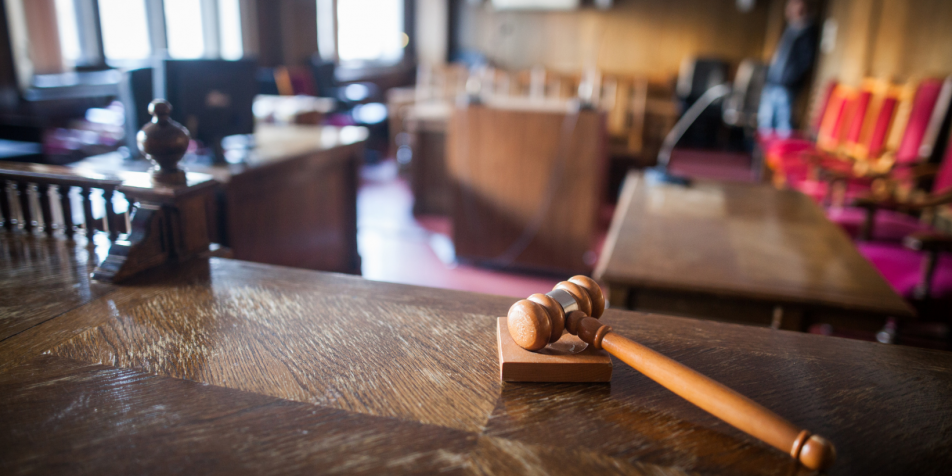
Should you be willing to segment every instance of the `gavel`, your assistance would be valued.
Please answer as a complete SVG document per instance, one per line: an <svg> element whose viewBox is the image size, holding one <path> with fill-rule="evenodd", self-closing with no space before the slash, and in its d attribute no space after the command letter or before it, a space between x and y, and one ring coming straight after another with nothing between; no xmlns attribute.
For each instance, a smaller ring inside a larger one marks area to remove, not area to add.
<svg viewBox="0 0 952 476"><path fill-rule="evenodd" d="M611 327L603 324L598 319L604 311L605 301L600 287L592 279L585 276L575 276L566 281L558 283L552 291L545 294L534 294L527 299L516 302L509 310L507 319L510 335L518 345L530 351L536 351L559 339L565 330L597 349L603 349L672 392L738 429L785 452L809 469L820 470L827 468L834 462L836 455L834 446L827 440L795 426L783 418L748 398L676 361L613 332Z"/></svg>

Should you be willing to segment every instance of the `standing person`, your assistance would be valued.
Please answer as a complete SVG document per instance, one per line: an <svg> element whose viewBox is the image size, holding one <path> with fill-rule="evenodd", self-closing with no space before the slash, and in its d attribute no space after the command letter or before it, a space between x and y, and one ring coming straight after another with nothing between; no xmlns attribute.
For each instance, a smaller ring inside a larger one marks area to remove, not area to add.
<svg viewBox="0 0 952 476"><path fill-rule="evenodd" d="M813 66L817 49L818 31L811 6L807 0L788 0L785 10L787 26L779 42L767 72L766 83L763 89L758 114L758 129L762 136L774 134L783 138L789 137L792 129L791 120L791 107Z"/></svg>

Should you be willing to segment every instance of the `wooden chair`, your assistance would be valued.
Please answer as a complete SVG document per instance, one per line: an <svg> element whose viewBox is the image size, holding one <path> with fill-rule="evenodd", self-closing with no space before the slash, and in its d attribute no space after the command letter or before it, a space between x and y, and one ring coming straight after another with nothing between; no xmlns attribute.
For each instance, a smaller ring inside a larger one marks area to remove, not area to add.
<svg viewBox="0 0 952 476"><path fill-rule="evenodd" d="M835 151L839 145L848 127L848 118L852 118L852 114L859 97L859 92L854 88L844 85L837 85L832 92L819 124L816 140L800 139L783 140L770 143L766 151L766 163L773 172L773 181L776 186L783 187L801 182L808 177L810 169L809 163L804 158L804 153L819 150Z"/></svg>
<svg viewBox="0 0 952 476"><path fill-rule="evenodd" d="M865 156L860 154L841 155L836 162L828 161L821 165L827 181L837 185L845 198L841 203L868 191L878 182L891 178L902 181L909 181L918 173L914 170L927 161L932 154L941 126L947 115L952 94L952 76L944 81L936 79L928 79L921 82L916 90L915 96L908 108L908 115L901 111L902 135L893 134L892 142L896 147L882 149L882 154L872 154L860 148L859 152L867 152ZM880 138L875 132L870 136L874 141ZM876 147L877 143L872 141L868 147Z"/></svg>

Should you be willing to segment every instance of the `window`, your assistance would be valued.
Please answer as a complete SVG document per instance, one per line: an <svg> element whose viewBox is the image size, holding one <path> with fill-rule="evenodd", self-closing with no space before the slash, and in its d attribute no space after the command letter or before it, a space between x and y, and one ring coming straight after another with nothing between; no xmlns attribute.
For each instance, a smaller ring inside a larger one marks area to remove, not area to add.
<svg viewBox="0 0 952 476"><path fill-rule="evenodd" d="M176 59L194 59L220 56L225 59L240 59L243 55L240 0L98 0L104 53L111 63L148 59L156 52L166 51L169 58ZM69 3L82 0L56 0Z"/></svg>
<svg viewBox="0 0 952 476"><path fill-rule="evenodd" d="M220 54L223 59L234 60L243 58L243 43L241 30L242 26L241 20L239 0L218 0L219 29L220 39Z"/></svg>
<svg viewBox="0 0 952 476"><path fill-rule="evenodd" d="M76 6L73 0L55 0L55 5L57 24L64 69L68 70L85 61L81 46Z"/></svg>
<svg viewBox="0 0 952 476"><path fill-rule="evenodd" d="M201 0L163 0L167 38L168 53L171 58L180 59L196 59L204 56L206 47L204 39L202 7Z"/></svg>
<svg viewBox="0 0 952 476"><path fill-rule="evenodd" d="M410 40L405 30L403 0L335 0L317 0L319 49L324 59L338 59L341 64L395 64L403 58L404 50ZM336 5L336 16L333 11Z"/></svg>
<svg viewBox="0 0 952 476"><path fill-rule="evenodd" d="M152 52L145 0L98 0L102 35L103 48L106 58L110 60L139 60L149 58Z"/></svg>

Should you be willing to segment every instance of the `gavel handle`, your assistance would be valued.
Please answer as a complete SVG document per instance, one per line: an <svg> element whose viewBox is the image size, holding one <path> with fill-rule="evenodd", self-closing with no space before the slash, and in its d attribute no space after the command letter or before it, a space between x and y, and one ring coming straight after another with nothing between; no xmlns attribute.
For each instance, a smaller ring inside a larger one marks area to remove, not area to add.
<svg viewBox="0 0 952 476"><path fill-rule="evenodd" d="M835 450L832 444L823 438L801 429L752 400L666 356L612 332L610 327L591 317L569 316L568 330L598 348L602 348L643 374L686 400L744 432L788 453L808 468L818 470L828 468L835 459Z"/></svg>

